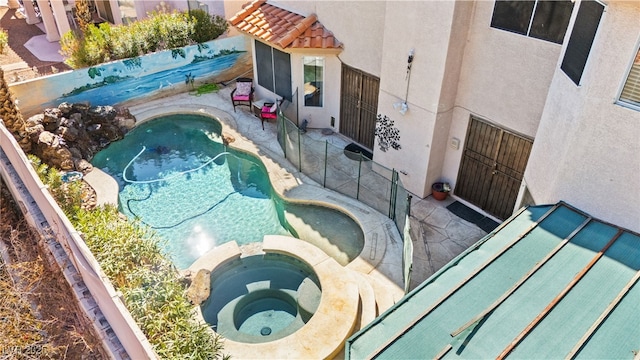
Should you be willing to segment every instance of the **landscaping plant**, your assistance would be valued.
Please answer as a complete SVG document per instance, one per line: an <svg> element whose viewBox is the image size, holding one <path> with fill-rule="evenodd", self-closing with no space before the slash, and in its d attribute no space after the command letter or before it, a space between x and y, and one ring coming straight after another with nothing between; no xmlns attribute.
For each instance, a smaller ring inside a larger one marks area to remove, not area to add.
<svg viewBox="0 0 640 360"><path fill-rule="evenodd" d="M135 57L158 51L178 48L190 45L202 43L215 39L227 30L228 24L224 18L217 16L212 16L201 10L193 10L189 12L153 12L148 18L136 21L128 25L119 25L115 26L108 23L103 23L97 26L93 24L82 25L79 32L70 31L64 34L60 40L61 52L65 58L65 63L73 68L81 68L88 67L111 61Z"/></svg>
<svg viewBox="0 0 640 360"><path fill-rule="evenodd" d="M105 206L89 210L81 208L82 192L75 189L77 185L62 182L58 171L42 163L34 157L29 156L39 176L49 189L74 226L81 234L87 245L96 258L102 269L117 290L121 291L126 306L160 357L166 359L218 359L225 358L221 351L223 346L221 338L213 333L206 324L198 321L194 316L194 308L187 298L185 289L174 266L161 250L159 237L147 227L136 221L132 222L123 217L114 206Z"/></svg>
<svg viewBox="0 0 640 360"><path fill-rule="evenodd" d="M6 48L8 45L8 32L4 29L0 28L0 54L2 54L4 53Z"/></svg>

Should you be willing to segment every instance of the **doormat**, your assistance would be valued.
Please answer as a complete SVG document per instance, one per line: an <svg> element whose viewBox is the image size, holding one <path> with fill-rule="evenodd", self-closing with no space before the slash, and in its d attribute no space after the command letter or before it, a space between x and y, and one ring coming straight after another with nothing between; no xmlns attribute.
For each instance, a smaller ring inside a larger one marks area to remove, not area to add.
<svg viewBox="0 0 640 360"><path fill-rule="evenodd" d="M483 215L461 203L457 201L455 201L446 207L447 209L455 215L465 220L475 224L483 230L488 233L495 229L499 224L490 218Z"/></svg>
<svg viewBox="0 0 640 360"><path fill-rule="evenodd" d="M360 154L362 154L362 158L365 162L371 160L373 156L371 152L354 143L349 143L344 149L344 153L348 158L352 160L359 161L361 157Z"/></svg>

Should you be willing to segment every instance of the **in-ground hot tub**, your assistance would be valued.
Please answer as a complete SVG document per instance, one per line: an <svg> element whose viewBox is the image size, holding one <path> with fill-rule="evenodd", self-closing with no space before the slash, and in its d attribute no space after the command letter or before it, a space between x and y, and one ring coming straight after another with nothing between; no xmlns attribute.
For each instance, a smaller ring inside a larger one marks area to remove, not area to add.
<svg viewBox="0 0 640 360"><path fill-rule="evenodd" d="M233 358L244 359L259 357L266 359L300 358L309 359L333 358L343 349L345 340L352 334L358 320L359 308L359 287L356 275L318 248L302 240L280 235L267 235L262 242L262 250L244 245L242 251L234 240L213 249L197 260L188 270L193 274L201 270L210 270L211 286L209 297L199 308L202 319L212 325L212 329L223 336L225 349Z"/></svg>
<svg viewBox="0 0 640 360"><path fill-rule="evenodd" d="M321 290L317 276L309 266L296 258L282 254L264 254L240 258L225 264L211 273L211 295L201 306L203 317L218 333L230 340L247 343L269 342L292 334L306 324L315 312L320 302Z"/></svg>

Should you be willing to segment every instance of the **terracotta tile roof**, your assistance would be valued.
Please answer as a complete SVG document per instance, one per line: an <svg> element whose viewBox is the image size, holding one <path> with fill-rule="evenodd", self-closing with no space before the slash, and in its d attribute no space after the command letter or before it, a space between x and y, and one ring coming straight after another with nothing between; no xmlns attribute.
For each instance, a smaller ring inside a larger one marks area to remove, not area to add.
<svg viewBox="0 0 640 360"><path fill-rule="evenodd" d="M328 30L317 20L317 16L313 14L306 17L267 3L266 0L255 0L246 6L229 20L230 24L242 32L257 38L262 41L283 49L342 49L342 43L335 38L332 32Z"/></svg>

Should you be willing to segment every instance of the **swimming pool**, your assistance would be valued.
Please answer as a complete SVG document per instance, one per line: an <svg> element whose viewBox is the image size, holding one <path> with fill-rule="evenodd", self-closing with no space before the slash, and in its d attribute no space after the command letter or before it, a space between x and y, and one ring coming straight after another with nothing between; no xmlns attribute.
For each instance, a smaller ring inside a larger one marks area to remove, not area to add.
<svg viewBox="0 0 640 360"><path fill-rule="evenodd" d="M94 156L92 163L114 177L119 183L119 210L130 218L137 218L155 230L163 240L162 245L179 269L185 269L199 257L216 246L234 240L241 245L261 241L265 235L293 235L315 244L344 265L358 256L364 245L364 236L359 226L347 215L339 211L316 205L289 204L274 193L264 166L256 157L224 146L220 136L221 124L208 116L188 114L164 116L141 124L128 133L123 140L114 143ZM302 225L297 228L292 227L286 217L297 219ZM341 225L341 231L336 231L336 223ZM323 213L321 221L318 217L319 212Z"/></svg>

